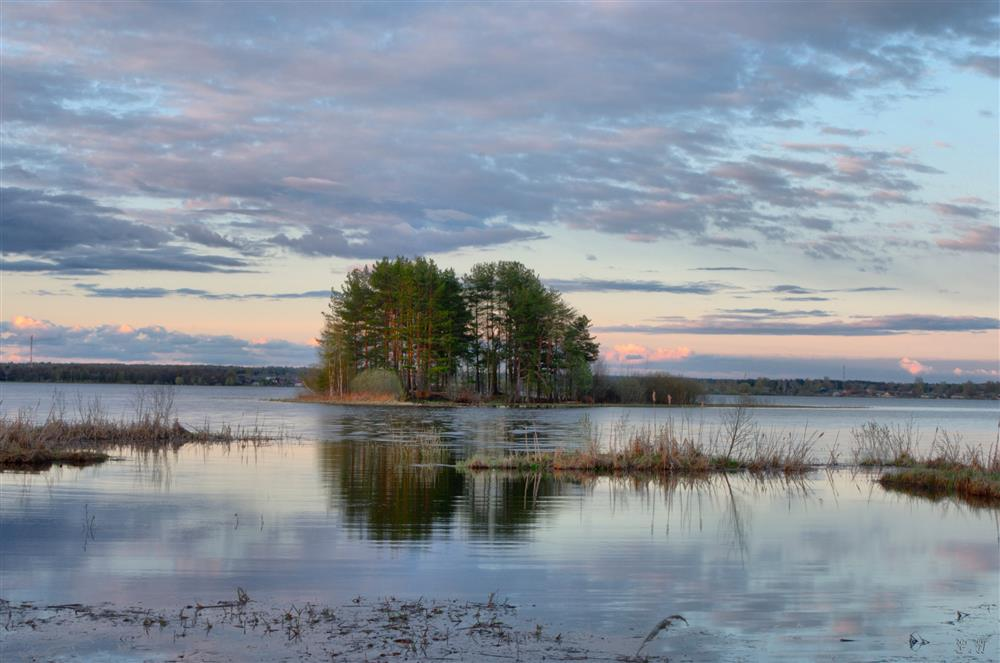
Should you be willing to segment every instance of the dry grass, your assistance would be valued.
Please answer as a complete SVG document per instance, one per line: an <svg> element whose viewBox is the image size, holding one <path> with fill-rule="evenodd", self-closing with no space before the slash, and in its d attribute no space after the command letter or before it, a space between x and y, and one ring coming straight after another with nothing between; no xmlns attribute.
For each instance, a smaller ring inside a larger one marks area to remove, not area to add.
<svg viewBox="0 0 1000 663"><path fill-rule="evenodd" d="M67 417L64 398L57 393L47 416L40 422L34 410L23 410L12 416L0 415L0 469L41 470L56 464L85 465L103 462L110 458L107 451L128 449L144 451L174 450L187 443L212 443L254 445L277 439L260 428L235 428L224 426L214 431L207 427L194 430L181 426L175 415L172 390L168 389L139 389L134 399L135 414L131 420L115 420L108 415L97 398L87 402L77 401L76 417Z"/></svg>
<svg viewBox="0 0 1000 663"><path fill-rule="evenodd" d="M854 444L853 453L856 464L894 469L882 473L878 482L886 488L933 497L954 495L975 503L1000 503L1000 430L997 439L987 451L978 446L964 444L961 435L939 429L935 429L929 452L920 454L919 434L912 422L894 427L869 421L862 427L853 431Z"/></svg>
<svg viewBox="0 0 1000 663"><path fill-rule="evenodd" d="M402 403L399 397L395 395L385 393L369 392L360 391L358 392L346 392L341 395L336 395L332 397L325 393L307 392L303 392L296 397L296 400L308 402L341 404L362 405L374 405Z"/></svg>
<svg viewBox="0 0 1000 663"><path fill-rule="evenodd" d="M699 473L718 471L738 471L800 473L816 467L813 457L813 448L823 434L806 430L799 434L763 430L757 425L747 404L741 404L725 417L721 427L713 431L679 428L669 419L661 424L631 426L624 418L612 426L608 443L605 447L598 442L599 436L591 429L583 448L576 450L533 450L502 455L476 455L460 464L470 470L500 469L533 472L581 472L598 474Z"/></svg>

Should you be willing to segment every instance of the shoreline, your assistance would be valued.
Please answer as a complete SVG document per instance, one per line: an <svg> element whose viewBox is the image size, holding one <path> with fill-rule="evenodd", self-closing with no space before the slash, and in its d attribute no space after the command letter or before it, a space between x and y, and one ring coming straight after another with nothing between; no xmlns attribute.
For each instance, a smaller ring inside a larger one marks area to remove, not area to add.
<svg viewBox="0 0 1000 663"><path fill-rule="evenodd" d="M517 403L495 402L468 403L453 401L362 400L311 398L296 397L267 399L272 402L299 403L326 405L372 407L433 408L523 409L528 410L555 409L625 408L667 410L713 409L743 407L755 409L842 410L869 410L869 406L854 405L830 406L802 404L782 404L761 402L751 403L707 403L691 404L601 403L568 402L562 403ZM763 396L762 398L777 398L774 396ZM814 398L805 396L795 398Z"/></svg>

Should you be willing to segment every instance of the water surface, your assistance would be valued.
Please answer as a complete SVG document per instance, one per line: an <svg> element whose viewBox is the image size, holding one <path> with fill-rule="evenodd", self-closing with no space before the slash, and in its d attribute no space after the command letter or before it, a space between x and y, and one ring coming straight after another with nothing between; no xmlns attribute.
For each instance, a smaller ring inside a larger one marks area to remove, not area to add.
<svg viewBox="0 0 1000 663"><path fill-rule="evenodd" d="M885 492L866 473L816 472L796 481L758 479L742 474L676 482L462 473L449 463L477 449L578 443L584 414L609 425L624 412L639 419L665 416L645 409L529 410L334 407L270 401L288 392L268 389L178 388L177 409L187 421L261 421L292 426L302 439L251 450L189 447L165 455L137 456L85 469L56 468L40 474L0 473L0 595L7 600L167 607L229 598L237 585L265 604L344 604L359 596L435 597L483 600L493 592L518 606L521 617L561 630L616 637L635 647L664 616L681 613L691 624L660 636L645 651L679 660L997 660L1000 529L997 511ZM918 401L863 408L762 410L779 423L808 420L832 430L871 418L932 420ZM996 404L946 403L926 407L988 441ZM441 430L444 448L436 462L415 464L399 446L429 425ZM127 407L132 388L92 387L111 409ZM41 397L35 387L4 389L4 407ZM911 633L929 642L911 649ZM707 407L696 415L719 416ZM971 615L956 623L957 610Z"/></svg>

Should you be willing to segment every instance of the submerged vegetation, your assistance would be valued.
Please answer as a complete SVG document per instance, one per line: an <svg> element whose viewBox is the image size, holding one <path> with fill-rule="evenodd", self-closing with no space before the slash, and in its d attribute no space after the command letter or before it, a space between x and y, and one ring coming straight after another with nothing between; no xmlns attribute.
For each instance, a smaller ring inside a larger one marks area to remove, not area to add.
<svg viewBox="0 0 1000 663"><path fill-rule="evenodd" d="M77 403L76 417L68 417L64 399L57 393L48 415L41 421L32 410L23 410L12 416L0 415L0 469L43 470L55 464L88 465L107 461L110 457L108 451L131 449L142 451L157 451L177 448L189 443L258 444L273 438L260 429L236 429L226 426L214 431L207 427L193 430L181 425L175 415L172 391L168 388L148 390L138 389L134 401L135 412L132 419L113 419L105 411L99 399Z"/></svg>

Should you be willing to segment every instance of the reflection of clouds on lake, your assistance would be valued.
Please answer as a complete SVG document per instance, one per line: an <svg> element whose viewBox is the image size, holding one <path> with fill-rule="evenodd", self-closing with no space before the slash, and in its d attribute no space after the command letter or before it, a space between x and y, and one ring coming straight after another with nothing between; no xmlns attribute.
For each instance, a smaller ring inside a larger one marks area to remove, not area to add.
<svg viewBox="0 0 1000 663"><path fill-rule="evenodd" d="M705 652L704 660L731 660L733 652L776 659L857 653L839 644L842 637L855 639L869 657L896 655L898 632L942 628L941 607L963 609L989 601L981 596L997 576L995 512L885 493L868 474L814 473L799 481L763 480L743 474L666 481L634 478L539 477L497 473L467 474L429 462L406 462L409 451L383 443L342 442L280 444L250 452L188 446L155 462L133 459L82 470L64 469L26 479L27 488L2 492L5 598L62 601L167 603L216 600L240 586L264 600L335 603L390 594L483 599L495 590L544 623L608 634L644 633L666 615L680 613L691 622L657 638L649 653ZM85 504L96 517L95 536L83 550L80 530ZM355 435L363 426L349 417L341 429ZM449 445L436 460L448 463L456 453ZM422 412L412 416L434 420L438 412Z"/></svg>

